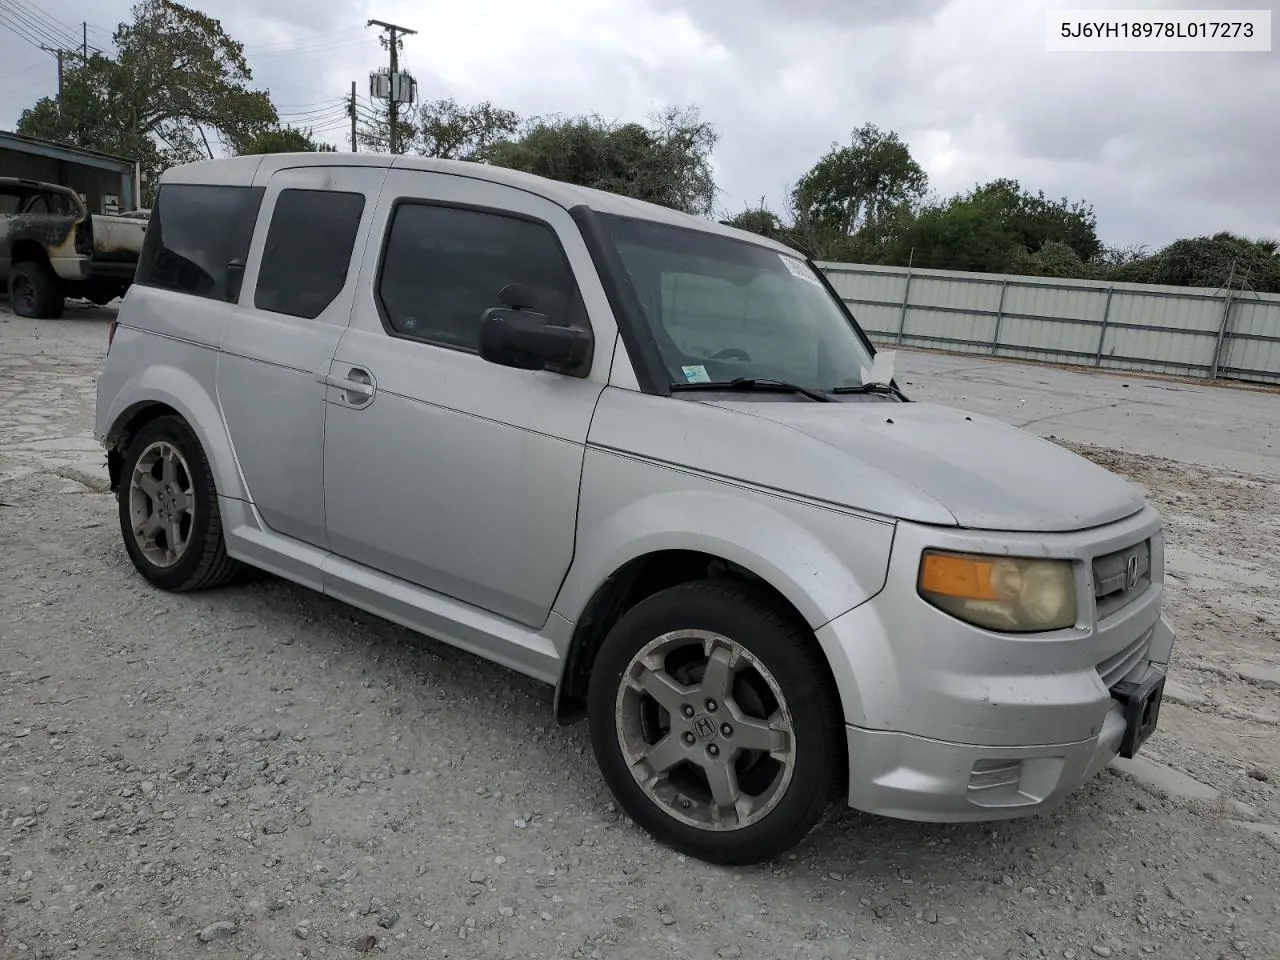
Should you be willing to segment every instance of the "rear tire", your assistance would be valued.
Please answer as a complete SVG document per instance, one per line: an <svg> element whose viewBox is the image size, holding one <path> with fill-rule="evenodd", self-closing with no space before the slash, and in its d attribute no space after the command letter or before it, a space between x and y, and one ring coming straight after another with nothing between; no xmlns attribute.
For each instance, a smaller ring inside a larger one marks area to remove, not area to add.
<svg viewBox="0 0 1280 960"><path fill-rule="evenodd" d="M824 656L808 628L793 612L745 584L706 580L676 586L651 596L623 614L603 642L591 675L587 709L593 747L602 774L623 809L656 839L684 853L712 863L740 866L770 860L795 846L820 822L843 782L845 744L837 696Z"/></svg>
<svg viewBox="0 0 1280 960"><path fill-rule="evenodd" d="M8 292L11 306L18 316L31 319L56 319L62 316L65 305L65 297L61 281L48 265L35 259L12 264L9 275Z"/></svg>
<svg viewBox="0 0 1280 960"><path fill-rule="evenodd" d="M178 416L164 416L147 423L131 441L123 458L118 494L121 535L135 568L152 584L167 591L182 592L210 589L229 583L240 571L239 563L227 555L213 474L201 445L188 424Z"/></svg>

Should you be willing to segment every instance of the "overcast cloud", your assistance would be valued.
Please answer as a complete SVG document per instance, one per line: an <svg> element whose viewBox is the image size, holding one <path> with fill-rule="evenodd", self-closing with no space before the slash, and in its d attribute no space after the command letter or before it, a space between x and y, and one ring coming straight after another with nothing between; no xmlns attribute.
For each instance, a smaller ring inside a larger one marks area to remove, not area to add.
<svg viewBox="0 0 1280 960"><path fill-rule="evenodd" d="M1225 230L1280 239L1280 54L1071 54L1046 52L1044 18L1049 9L1273 8L1276 0L1110 3L1100 0L489 0L459 4L435 0L191 0L245 44L256 85L270 90L284 120L313 125L330 142L346 144L340 101L354 80L366 98L368 72L386 62L369 17L403 24L420 32L406 39L403 63L416 74L423 98L487 99L525 114L594 112L617 119L640 119L664 104L696 103L722 135L715 159L726 214L760 201L780 209L787 189L829 146L866 121L899 132L929 175L932 189L946 196L993 177L1014 177L1030 188L1093 203L1104 242L1157 246L1173 239ZM53 30L78 43L87 18L89 44L109 48L112 29L129 11L122 0L0 0L0 127L12 129L23 107L56 90L55 61L36 47Z"/></svg>

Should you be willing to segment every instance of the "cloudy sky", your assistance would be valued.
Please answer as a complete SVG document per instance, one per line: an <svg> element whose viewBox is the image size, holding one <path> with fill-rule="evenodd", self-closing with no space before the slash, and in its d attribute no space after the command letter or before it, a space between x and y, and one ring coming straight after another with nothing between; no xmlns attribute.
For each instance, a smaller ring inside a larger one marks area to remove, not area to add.
<svg viewBox="0 0 1280 960"><path fill-rule="evenodd" d="M696 103L722 134L715 158L726 215L760 201L779 208L788 187L829 147L865 121L899 132L928 174L932 188L945 196L994 177L1014 177L1030 188L1093 203L1105 242L1157 246L1176 238L1225 230L1280 239L1280 53L1047 53L1044 12L1062 9L1274 9L1277 0L1159 0L687 0L270 0L191 0L245 44L256 85L269 90L284 120L311 125L338 144L346 129L339 102L355 79L367 96L367 74L385 61L368 18L397 22L420 31L405 40L404 63L416 75L423 98L453 96L465 103L488 99L526 115L593 112L617 119L641 119L662 105ZM56 64L39 43L78 43L86 19L89 45L109 49L112 28L128 14L129 0L0 0L0 128L12 129L23 107L56 90Z"/></svg>

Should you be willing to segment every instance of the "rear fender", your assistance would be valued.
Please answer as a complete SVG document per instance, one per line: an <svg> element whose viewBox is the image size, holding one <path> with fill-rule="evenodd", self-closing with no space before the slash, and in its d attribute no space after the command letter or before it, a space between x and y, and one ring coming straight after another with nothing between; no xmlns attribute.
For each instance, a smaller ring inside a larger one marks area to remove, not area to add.
<svg viewBox="0 0 1280 960"><path fill-rule="evenodd" d="M129 379L116 391L104 420L110 424L102 441L110 448L116 445L134 420L148 407L161 404L173 409L188 423L198 438L212 469L219 496L243 500L250 499L215 399L197 377L180 367L154 363L145 366L139 373ZM208 366L207 382L212 384L217 360L216 352L210 349L185 345L189 349L199 350L198 366ZM112 351L120 349L122 339L118 333ZM183 367L194 366L188 361Z"/></svg>

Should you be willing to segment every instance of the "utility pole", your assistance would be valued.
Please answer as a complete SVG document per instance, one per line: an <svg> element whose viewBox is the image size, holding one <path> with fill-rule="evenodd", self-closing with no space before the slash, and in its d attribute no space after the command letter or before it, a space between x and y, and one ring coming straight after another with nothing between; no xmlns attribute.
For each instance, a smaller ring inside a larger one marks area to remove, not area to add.
<svg viewBox="0 0 1280 960"><path fill-rule="evenodd" d="M41 45L40 49L57 57L58 71L58 88L57 101L60 109L62 103L64 87L64 62L65 52L61 49L56 49Z"/></svg>
<svg viewBox="0 0 1280 960"><path fill-rule="evenodd" d="M82 64L87 64L88 55L87 32L87 21L82 22Z"/></svg>
<svg viewBox="0 0 1280 960"><path fill-rule="evenodd" d="M351 150L353 153L357 152L357 85L356 81L352 81L349 107L349 111L351 120Z"/></svg>
<svg viewBox="0 0 1280 960"><path fill-rule="evenodd" d="M392 154L397 153L397 99L398 51L402 36L417 34L416 30L370 18L366 26L376 26L387 33L387 44L390 54L390 95L388 99L389 119L389 147Z"/></svg>

